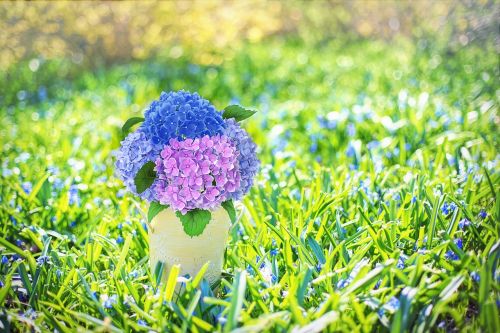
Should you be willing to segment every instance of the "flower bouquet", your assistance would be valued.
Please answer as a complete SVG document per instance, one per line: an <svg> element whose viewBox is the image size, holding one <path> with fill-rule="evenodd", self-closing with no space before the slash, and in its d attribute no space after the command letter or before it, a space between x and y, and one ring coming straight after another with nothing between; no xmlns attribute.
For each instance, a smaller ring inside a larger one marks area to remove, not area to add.
<svg viewBox="0 0 500 333"><path fill-rule="evenodd" d="M144 118L136 117L127 120L122 129L126 136L116 154L116 168L118 176L132 193L149 202L148 219L149 223L150 266L154 270L161 261L167 274L173 265L179 265L182 274L195 275L206 262L211 262L205 275L211 284L220 278L225 245L230 225L236 222L236 212L233 201L241 199L250 189L259 167L255 145L245 130L241 128L238 122L252 116L255 112L236 105L227 106L221 113L212 104L195 93L179 91L160 94L160 98L152 102L146 110ZM130 129L136 124L140 124L137 130L129 133Z"/></svg>

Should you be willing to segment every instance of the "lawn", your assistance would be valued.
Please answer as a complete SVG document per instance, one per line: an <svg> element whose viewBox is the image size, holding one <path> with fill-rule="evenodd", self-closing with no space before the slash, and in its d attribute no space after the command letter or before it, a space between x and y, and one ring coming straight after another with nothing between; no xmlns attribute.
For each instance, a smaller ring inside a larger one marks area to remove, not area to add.
<svg viewBox="0 0 500 333"><path fill-rule="evenodd" d="M3 98L0 107L0 286L0 322L4 330L73 332L78 330L121 331L229 331L248 332L393 331L499 331L500 282L498 107L499 101L498 58L493 49L471 45L452 52L430 40L418 44L404 38L393 41L329 41L312 48L295 39L269 38L265 42L245 45L234 56L218 65L195 65L188 56L127 63L60 76L65 61L48 61L37 65L23 61L14 67L18 76L2 81ZM125 191L122 183L114 176L113 153L122 138L120 127L127 118L139 114L163 91L183 89L196 91L220 108L234 102L260 111L243 125L258 144L262 167L252 192L237 206L241 220L231 229L226 251L223 278L213 289L199 276L179 278L186 292L176 295L171 284L158 284L160 278L148 269L147 205Z"/></svg>

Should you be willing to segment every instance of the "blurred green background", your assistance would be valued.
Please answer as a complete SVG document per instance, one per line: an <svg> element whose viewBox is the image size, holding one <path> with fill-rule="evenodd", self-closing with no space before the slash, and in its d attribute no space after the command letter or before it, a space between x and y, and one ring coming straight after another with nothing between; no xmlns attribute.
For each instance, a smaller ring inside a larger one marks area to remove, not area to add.
<svg viewBox="0 0 500 333"><path fill-rule="evenodd" d="M300 45L292 56L298 57L298 62L307 62L307 51L320 48L334 41L346 47L360 41L376 41L392 46L396 54L403 47L400 43L412 43L413 47L405 50L406 54L430 49L435 57L429 69L460 50L473 44L490 49L498 46L499 42L497 20L499 8L492 0L464 1L321 1L311 2L289 1L199 1L88 2L1 2L0 7L0 80L2 92L0 102L4 107L18 102L37 101L42 96L56 96L57 86L70 84L85 71L97 71L116 64L158 62L159 78L167 71L167 63L200 65L204 68L223 68L244 56L245 47L260 45L271 61L279 47L269 42ZM187 79L173 88L193 86ZM336 53L326 53L324 57L337 58ZM259 88L253 83L250 79L250 88ZM354 67L362 67L363 63L354 63Z"/></svg>

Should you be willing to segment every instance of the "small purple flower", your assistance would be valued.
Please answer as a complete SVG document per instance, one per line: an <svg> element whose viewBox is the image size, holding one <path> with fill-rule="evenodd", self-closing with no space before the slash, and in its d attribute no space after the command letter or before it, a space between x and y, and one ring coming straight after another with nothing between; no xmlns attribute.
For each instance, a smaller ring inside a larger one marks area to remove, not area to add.
<svg viewBox="0 0 500 333"><path fill-rule="evenodd" d="M122 244L124 241L123 237L122 236L118 236L116 240L117 245L118 244Z"/></svg>
<svg viewBox="0 0 500 333"><path fill-rule="evenodd" d="M147 324L144 320L140 319L139 319L137 323L139 326L147 326Z"/></svg>
<svg viewBox="0 0 500 333"><path fill-rule="evenodd" d="M273 256L273 257L278 255L279 251L279 249L275 248L274 248L270 250L270 255Z"/></svg>
<svg viewBox="0 0 500 333"><path fill-rule="evenodd" d="M473 281L478 282L480 282L480 275L477 273L479 272L473 271L470 275Z"/></svg>
<svg viewBox="0 0 500 333"><path fill-rule="evenodd" d="M482 208L479 214L479 217L484 220L488 215L486 211L483 209Z"/></svg>
<svg viewBox="0 0 500 333"><path fill-rule="evenodd" d="M463 229L469 226L471 222L466 218L464 218L459 221L458 225L460 229Z"/></svg>
<svg viewBox="0 0 500 333"><path fill-rule="evenodd" d="M4 266L5 265L9 263L9 261L8 257L4 255L5 256L2 256L1 262Z"/></svg>

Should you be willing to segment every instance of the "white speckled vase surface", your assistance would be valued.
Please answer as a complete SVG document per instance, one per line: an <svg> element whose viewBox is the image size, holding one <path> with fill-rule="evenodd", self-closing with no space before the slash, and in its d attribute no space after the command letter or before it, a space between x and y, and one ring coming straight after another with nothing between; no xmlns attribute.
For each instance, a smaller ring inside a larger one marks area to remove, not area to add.
<svg viewBox="0 0 500 333"><path fill-rule="evenodd" d="M183 229L182 223L171 209L166 209L162 211L152 219L149 231L150 268L153 272L159 260L165 264L165 270L162 276L163 281L167 279L172 265L178 264L182 267L179 276L188 274L192 277L196 276L201 267L208 261L210 261L209 267L205 275L210 284L214 284L220 278L223 264L224 253L229 229L231 224L228 214L223 208L211 212L212 219L201 235L193 237L188 236Z"/></svg>

